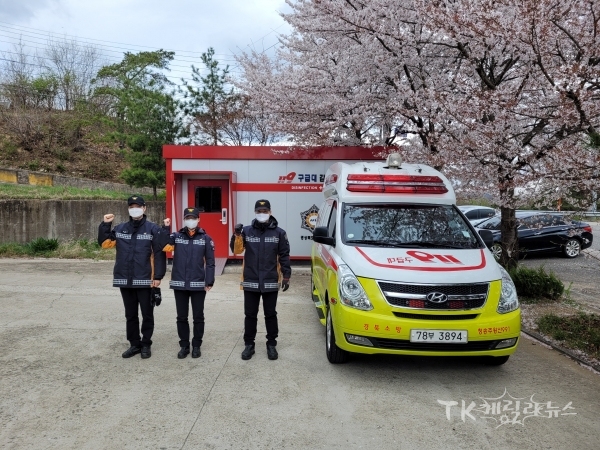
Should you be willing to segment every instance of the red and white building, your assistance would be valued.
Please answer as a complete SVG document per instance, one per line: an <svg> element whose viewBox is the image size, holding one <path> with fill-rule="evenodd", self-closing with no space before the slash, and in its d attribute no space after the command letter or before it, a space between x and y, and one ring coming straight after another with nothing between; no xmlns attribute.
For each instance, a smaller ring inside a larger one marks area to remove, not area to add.
<svg viewBox="0 0 600 450"><path fill-rule="evenodd" d="M229 249L229 241L236 223L249 224L254 218L254 205L257 199L267 199L271 202L272 214L288 235L292 259L309 259L312 241L312 231L316 220L318 209L323 201L322 187L326 171L334 163L339 161L348 162L383 160L386 152L381 148L347 147L331 147L299 148L279 146L258 147L254 146L242 147L165 145L162 150L166 163L166 185L167 217L172 218L172 230L182 228L182 208L193 206L201 209L200 224L214 240L217 259L235 258Z"/></svg>

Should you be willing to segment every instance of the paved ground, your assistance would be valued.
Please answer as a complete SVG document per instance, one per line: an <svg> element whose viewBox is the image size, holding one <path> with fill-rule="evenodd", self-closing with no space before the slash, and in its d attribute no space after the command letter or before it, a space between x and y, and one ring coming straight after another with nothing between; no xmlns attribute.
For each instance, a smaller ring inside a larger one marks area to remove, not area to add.
<svg viewBox="0 0 600 450"><path fill-rule="evenodd" d="M280 360L268 361L263 345L264 327L260 323L258 352L251 361L240 360L243 313L237 273L220 276L206 304L207 325L202 358L178 360L174 302L171 291L164 289L165 301L157 310L152 359L123 359L120 355L126 348L123 309L118 290L110 287L112 263L102 262L55 260L0 260L0 447L10 449L359 449L595 449L600 438L600 377L555 352L524 338L516 354L503 367L488 367L466 358L358 357L346 365L330 365L324 355L324 334L308 295L309 281L307 275L294 275L290 290L280 295ZM482 401L504 395L504 402L488 400L487 412ZM508 394L523 399L508 404Z"/></svg>

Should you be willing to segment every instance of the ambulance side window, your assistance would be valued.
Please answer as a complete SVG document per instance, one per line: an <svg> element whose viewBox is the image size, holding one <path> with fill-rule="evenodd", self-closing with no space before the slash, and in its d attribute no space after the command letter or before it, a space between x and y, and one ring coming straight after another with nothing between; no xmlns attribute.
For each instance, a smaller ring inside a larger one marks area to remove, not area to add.
<svg viewBox="0 0 600 450"><path fill-rule="evenodd" d="M331 213L329 218L328 229L328 235L331 237L335 237L336 228L337 212L337 202L332 203Z"/></svg>

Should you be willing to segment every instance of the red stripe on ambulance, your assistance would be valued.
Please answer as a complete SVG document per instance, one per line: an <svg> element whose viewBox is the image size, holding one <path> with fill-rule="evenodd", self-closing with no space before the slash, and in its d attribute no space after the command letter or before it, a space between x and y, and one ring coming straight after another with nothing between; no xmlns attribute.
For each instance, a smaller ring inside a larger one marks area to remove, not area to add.
<svg viewBox="0 0 600 450"><path fill-rule="evenodd" d="M322 244L319 244L319 251L320 255L327 266L332 268L333 270L337 272L338 267L334 259L330 253L326 250Z"/></svg>
<svg viewBox="0 0 600 450"><path fill-rule="evenodd" d="M483 249L480 249L481 262L477 265L471 266L466 266L456 258L450 255L439 255L418 251L409 251L405 252L410 256L413 257L422 262L434 264L444 263L446 265L442 267L438 266L430 266L426 267L422 266L418 267L413 267L405 265L395 265L380 263L373 260L362 250L358 247L355 247L358 252L370 263L378 267L395 269L419 271L427 271L438 272L455 271L476 270L484 268L486 266L486 262ZM454 265L457 267L449 267L449 263Z"/></svg>

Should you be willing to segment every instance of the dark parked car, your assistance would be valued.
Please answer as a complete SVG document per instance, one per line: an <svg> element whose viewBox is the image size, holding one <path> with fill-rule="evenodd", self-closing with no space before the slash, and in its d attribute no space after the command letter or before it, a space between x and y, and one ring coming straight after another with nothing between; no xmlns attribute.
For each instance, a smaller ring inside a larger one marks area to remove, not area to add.
<svg viewBox="0 0 600 450"><path fill-rule="evenodd" d="M580 251L591 246L593 241L592 228L588 223L571 220L561 213L537 211L516 211L518 240L519 248L521 254L544 252L562 252L566 257L573 258L579 255ZM500 216L495 216L477 225L476 229L486 229L492 231L494 235L494 245L490 248L495 258L499 259L501 253Z"/></svg>
<svg viewBox="0 0 600 450"><path fill-rule="evenodd" d="M476 227L480 223L487 219L494 216L497 212L494 208L482 206L474 205L461 205L457 207L466 217L470 221L472 225Z"/></svg>

